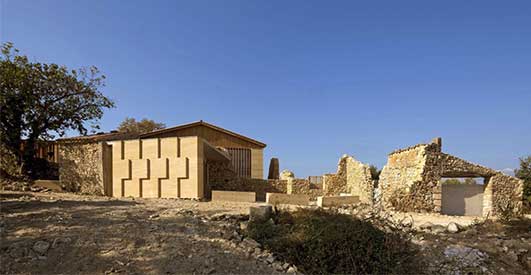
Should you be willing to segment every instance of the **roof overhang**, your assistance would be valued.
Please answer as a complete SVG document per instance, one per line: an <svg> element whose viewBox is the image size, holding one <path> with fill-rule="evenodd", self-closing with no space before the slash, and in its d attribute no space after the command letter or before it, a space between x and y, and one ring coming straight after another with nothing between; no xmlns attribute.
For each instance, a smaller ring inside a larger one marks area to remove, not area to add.
<svg viewBox="0 0 531 275"><path fill-rule="evenodd" d="M248 137L239 134L217 126L208 123L201 120L196 122L191 123L177 126L154 131L147 133L141 134L139 138L146 138L153 137L160 134L174 131L198 126L204 126L209 128L232 136L246 141L254 144L264 149L267 145L266 144Z"/></svg>

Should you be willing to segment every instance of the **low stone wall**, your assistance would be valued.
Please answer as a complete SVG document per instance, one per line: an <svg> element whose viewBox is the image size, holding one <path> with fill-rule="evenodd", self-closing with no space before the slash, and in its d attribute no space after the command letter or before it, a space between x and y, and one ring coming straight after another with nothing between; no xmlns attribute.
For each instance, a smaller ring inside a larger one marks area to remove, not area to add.
<svg viewBox="0 0 531 275"><path fill-rule="evenodd" d="M323 189L318 185L311 184L308 179L290 179L292 180L288 180L288 193L291 194L299 194L308 195L311 200L316 200L317 197L323 195Z"/></svg>
<svg viewBox="0 0 531 275"><path fill-rule="evenodd" d="M225 191L213 190L212 193L212 201L223 201L244 202L256 202L256 193L252 192L247 192L229 191Z"/></svg>
<svg viewBox="0 0 531 275"><path fill-rule="evenodd" d="M299 194L292 194L272 193L267 193L266 196L266 202L274 205L277 204L303 205L308 205L310 200L310 196L309 195Z"/></svg>
<svg viewBox="0 0 531 275"><path fill-rule="evenodd" d="M329 207L346 205L355 204L360 202L360 200L358 196L328 196L326 197L318 197L317 200L317 205L320 207Z"/></svg>
<svg viewBox="0 0 531 275"><path fill-rule="evenodd" d="M287 181L275 179L269 180L246 178L237 177L229 163L209 161L207 162L209 174L209 178L206 190L216 190L235 191L256 192L256 199L259 201L266 201L266 193L286 193L287 189ZM209 193L205 195L209 198Z"/></svg>
<svg viewBox="0 0 531 275"><path fill-rule="evenodd" d="M103 144L94 142L92 143L85 143L73 142L71 143L62 143L58 146L59 180L61 185L65 191L82 193L96 195L104 195L103 170Z"/></svg>
<svg viewBox="0 0 531 275"><path fill-rule="evenodd" d="M327 196L338 195L341 193L347 193L346 179L345 175L343 173L339 173L337 174L327 174L323 175L323 194Z"/></svg>

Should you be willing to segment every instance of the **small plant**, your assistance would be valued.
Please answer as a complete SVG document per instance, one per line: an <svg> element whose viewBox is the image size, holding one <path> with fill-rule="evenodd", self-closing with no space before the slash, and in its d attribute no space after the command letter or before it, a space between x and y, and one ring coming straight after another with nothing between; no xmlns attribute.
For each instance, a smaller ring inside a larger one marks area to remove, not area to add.
<svg viewBox="0 0 531 275"><path fill-rule="evenodd" d="M368 221L341 214L333 211L300 209L292 213L276 211L272 219L250 222L247 231L248 236L256 240L284 260L296 265L305 273L312 274L384 274L421 273L415 268L416 250L405 233L399 230L383 230Z"/></svg>

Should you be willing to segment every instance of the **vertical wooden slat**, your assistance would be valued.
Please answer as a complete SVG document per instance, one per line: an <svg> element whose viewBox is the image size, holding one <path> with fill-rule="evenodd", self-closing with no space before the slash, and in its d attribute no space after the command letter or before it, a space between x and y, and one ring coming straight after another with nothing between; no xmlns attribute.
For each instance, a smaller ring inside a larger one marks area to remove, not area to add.
<svg viewBox="0 0 531 275"><path fill-rule="evenodd" d="M231 162L235 172L240 177L244 177L249 178L251 175L251 150L246 148L228 148L229 153L231 156Z"/></svg>

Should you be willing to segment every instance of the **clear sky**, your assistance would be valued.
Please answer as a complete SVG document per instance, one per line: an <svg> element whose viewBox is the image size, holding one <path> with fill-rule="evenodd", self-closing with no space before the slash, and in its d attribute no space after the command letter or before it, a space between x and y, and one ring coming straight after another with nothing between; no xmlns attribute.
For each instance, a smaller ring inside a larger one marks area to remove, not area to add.
<svg viewBox="0 0 531 275"><path fill-rule="evenodd" d="M72 68L95 65L107 76L107 85L102 91L116 101L117 107L106 112L101 122L103 131L113 130L126 115L138 119L146 117L172 126L201 119L267 143L264 162L266 172L270 156L280 157L281 169L291 169L299 177L335 171L338 158L345 153L351 154L361 161L383 167L391 150L428 141L437 136L443 137L443 150L471 161L497 169L516 168L520 157L531 154L531 1L214 1L69 1L0 0L0 37L2 42L9 41L34 60L59 63Z"/></svg>

